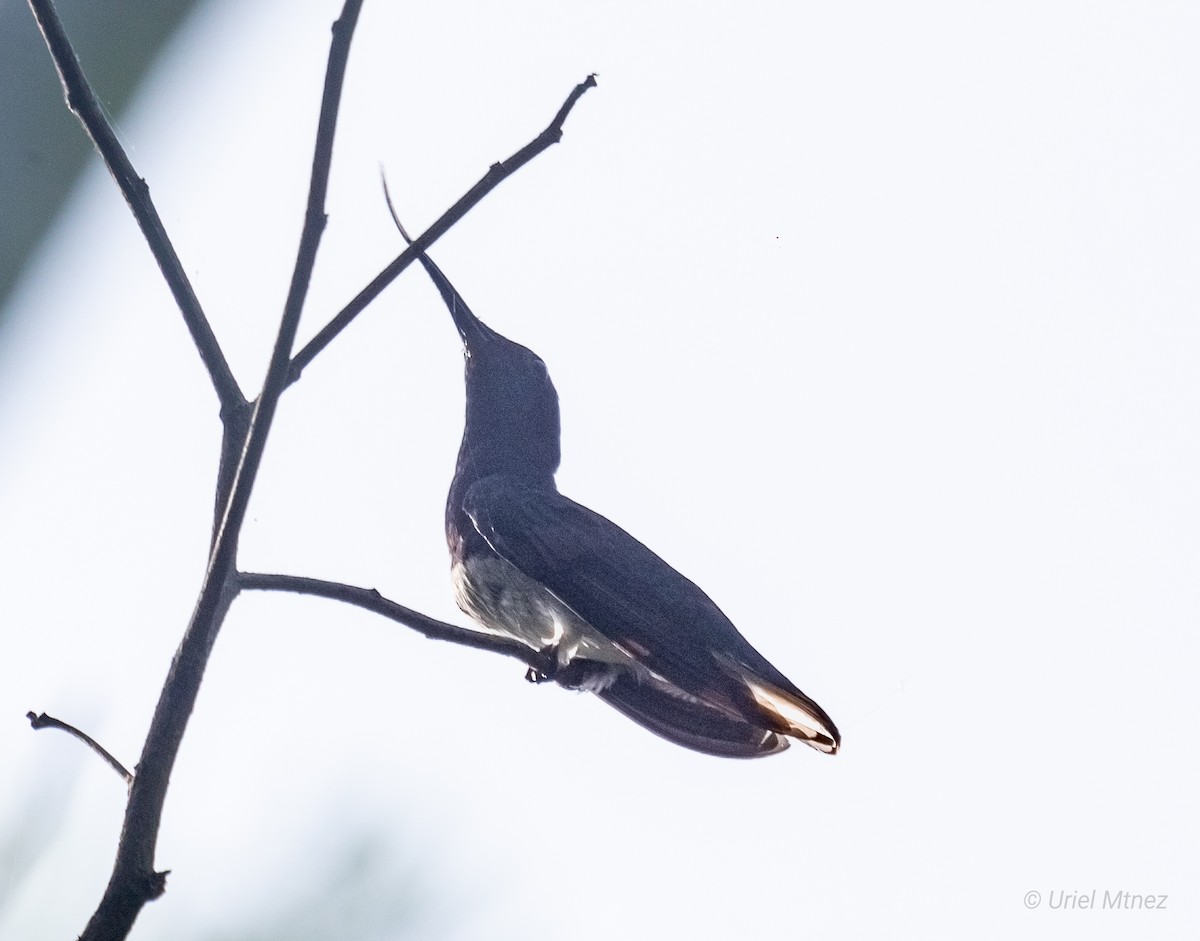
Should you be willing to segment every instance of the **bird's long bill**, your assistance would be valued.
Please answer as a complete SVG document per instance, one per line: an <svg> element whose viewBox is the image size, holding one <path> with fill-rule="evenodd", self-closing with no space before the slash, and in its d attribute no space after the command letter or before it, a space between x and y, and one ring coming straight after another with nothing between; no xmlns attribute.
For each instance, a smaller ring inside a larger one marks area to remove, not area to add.
<svg viewBox="0 0 1200 941"><path fill-rule="evenodd" d="M420 260L441 295L468 350L478 348L480 344L494 338L494 332L479 320L436 264L427 255L421 255Z"/></svg>
<svg viewBox="0 0 1200 941"><path fill-rule="evenodd" d="M476 317L438 266L427 255L423 254L418 258L441 295L468 350L472 348L472 344L490 339L495 334ZM388 208L396 227L407 244L412 245L414 241L400 221L394 207L385 180L384 191Z"/></svg>

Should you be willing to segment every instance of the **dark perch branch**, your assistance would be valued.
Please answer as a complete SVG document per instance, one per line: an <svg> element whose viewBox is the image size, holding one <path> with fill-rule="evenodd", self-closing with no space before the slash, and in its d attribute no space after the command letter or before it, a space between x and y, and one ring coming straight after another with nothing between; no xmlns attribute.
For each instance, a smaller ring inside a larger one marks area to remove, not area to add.
<svg viewBox="0 0 1200 941"><path fill-rule="evenodd" d="M133 781L133 775L119 761L91 737L77 728L45 713L37 714L30 710L26 717L31 721L31 727L35 730L46 728L56 728L67 732L83 742L110 765L129 785Z"/></svg>
<svg viewBox="0 0 1200 941"><path fill-rule="evenodd" d="M142 907L165 891L165 873L154 871L155 848L169 780L217 633L238 590L235 566L238 539L280 393L286 386L290 355L325 219L324 204L338 108L350 45L362 0L346 0L339 20L335 21L314 156L308 206L294 273L267 375L244 438L240 437L242 408L225 415L219 493L228 491L228 501L218 513L210 558L200 594L158 701L130 792L112 875L99 904L79 941L116 941L127 937Z"/></svg>
<svg viewBox="0 0 1200 941"><path fill-rule="evenodd" d="M69 42L51 0L28 1L62 81L68 107L78 118L126 199L174 297L219 398L223 414L247 406L244 398L155 208L146 183L137 173L104 115Z"/></svg>
<svg viewBox="0 0 1200 941"><path fill-rule="evenodd" d="M373 300L405 269L500 183L542 152L561 140L564 122L577 101L588 89L596 85L594 73L574 88L550 124L532 141L505 161L493 164L481 179L403 252L383 270L293 358L287 384L297 381L305 367Z"/></svg>
<svg viewBox="0 0 1200 941"><path fill-rule="evenodd" d="M241 573L239 577L240 587L246 590L277 591L306 594L343 602L366 609L410 628L433 640L438 640L512 657L535 669L542 670L545 666L543 655L520 642L512 639L450 624L435 619L383 597L377 590L364 588L313 578L275 574Z"/></svg>

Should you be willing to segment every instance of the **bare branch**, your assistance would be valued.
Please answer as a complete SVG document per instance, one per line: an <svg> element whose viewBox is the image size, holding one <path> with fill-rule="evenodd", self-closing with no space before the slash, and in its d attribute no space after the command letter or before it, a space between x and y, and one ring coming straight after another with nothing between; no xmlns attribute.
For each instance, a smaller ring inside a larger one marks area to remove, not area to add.
<svg viewBox="0 0 1200 941"><path fill-rule="evenodd" d="M240 588L247 590L279 591L313 595L354 605L376 613L412 629L433 640L438 640L512 657L539 671L545 666L543 655L517 640L443 622L387 599L376 590L313 578L277 574L239 573Z"/></svg>
<svg viewBox="0 0 1200 941"><path fill-rule="evenodd" d="M532 141L505 161L494 164L482 178L431 226L381 272L292 359L288 385L298 380L304 368L373 300L405 269L500 183L542 152L561 140L564 122L577 101L588 89L596 85L594 73L574 88L552 122Z"/></svg>
<svg viewBox="0 0 1200 941"><path fill-rule="evenodd" d="M137 173L101 109L58 17L51 0L29 0L29 4L59 73L69 109L77 116L123 194L146 240L175 299L221 403L222 413L235 411L247 404L156 210L145 181Z"/></svg>
<svg viewBox="0 0 1200 941"><path fill-rule="evenodd" d="M241 394L155 209L144 181L140 179L103 116L49 0L28 0L63 80L69 108L78 115L128 202L170 286L221 401L223 439L211 552L200 594L160 695L130 788L121 835L109 884L80 941L118 941L127 937L144 905L162 894L167 874L154 869L156 846L169 779L215 642L231 603L242 588L299 591L338 599L380 612L431 637L512 656L528 664L532 678L547 677L546 653L529 650L518 642L438 622L382 598L376 592L307 579L260 575L239 576L235 569L239 537L280 395L302 370L381 290L497 184L562 137L562 124L580 96L596 82L591 76L574 90L546 131L507 161L494 165L480 182L370 284L293 360L293 348L326 218L325 205L335 129L350 45L363 0L346 0L333 32L304 223L294 271L263 388L252 407ZM49 717L30 716L32 721L49 724Z"/></svg>
<svg viewBox="0 0 1200 941"><path fill-rule="evenodd" d="M241 437L243 409L223 410L225 440L218 493L227 487L228 499L219 515L206 574L193 614L175 656L154 713L131 789L113 871L103 896L79 941L116 941L126 938L143 906L163 893L166 874L154 870L155 850L169 779L217 635L238 589L235 562L240 532L280 393L286 386L290 354L325 218L324 203L339 102L351 40L363 0L347 0L334 27L314 158L308 206L295 271L264 386L255 404L248 431Z"/></svg>
<svg viewBox="0 0 1200 941"><path fill-rule="evenodd" d="M133 775L114 757L91 737L77 728L45 713L36 714L31 710L26 715L35 731L44 728L57 728L67 732L83 742L110 765L128 784L132 783Z"/></svg>

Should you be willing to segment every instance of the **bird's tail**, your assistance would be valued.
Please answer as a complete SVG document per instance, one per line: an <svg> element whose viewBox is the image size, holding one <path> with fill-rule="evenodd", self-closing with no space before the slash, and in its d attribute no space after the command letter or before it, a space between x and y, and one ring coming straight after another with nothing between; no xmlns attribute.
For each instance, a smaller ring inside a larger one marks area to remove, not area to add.
<svg viewBox="0 0 1200 941"><path fill-rule="evenodd" d="M732 717L726 713L698 700L669 693L657 686L623 674L617 681L596 693L606 702L648 730L678 745L700 752L720 757L749 758L768 756L788 748L788 741L773 731Z"/></svg>
<svg viewBox="0 0 1200 941"><path fill-rule="evenodd" d="M766 680L760 673L731 658L717 655L722 667L745 686L747 705L763 718L764 724L778 733L794 738L824 753L836 754L840 746L840 735L833 721L817 703L780 675L778 680Z"/></svg>

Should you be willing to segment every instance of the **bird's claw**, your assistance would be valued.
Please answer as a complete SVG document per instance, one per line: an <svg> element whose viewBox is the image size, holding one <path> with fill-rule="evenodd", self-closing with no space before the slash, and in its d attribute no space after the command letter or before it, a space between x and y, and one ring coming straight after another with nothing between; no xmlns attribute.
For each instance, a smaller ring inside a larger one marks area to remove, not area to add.
<svg viewBox="0 0 1200 941"><path fill-rule="evenodd" d="M560 669L557 644L548 644L536 652L537 662L530 665L525 676L527 682L538 684L554 681L558 676Z"/></svg>
<svg viewBox="0 0 1200 941"><path fill-rule="evenodd" d="M605 677L609 675L611 669L608 665L582 657L577 657L565 662L559 659L557 645L547 645L537 652L537 662L529 666L525 677L528 682L536 684L555 682L564 688L573 690L602 688Z"/></svg>

